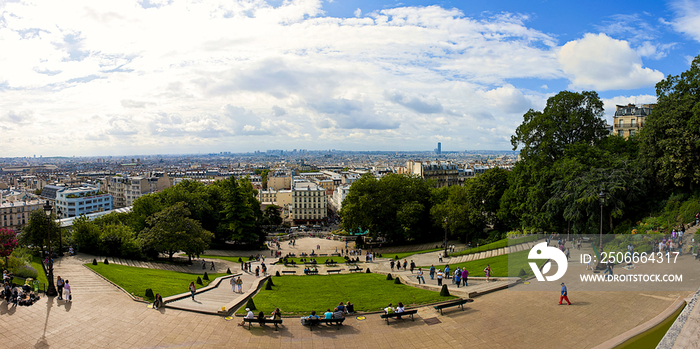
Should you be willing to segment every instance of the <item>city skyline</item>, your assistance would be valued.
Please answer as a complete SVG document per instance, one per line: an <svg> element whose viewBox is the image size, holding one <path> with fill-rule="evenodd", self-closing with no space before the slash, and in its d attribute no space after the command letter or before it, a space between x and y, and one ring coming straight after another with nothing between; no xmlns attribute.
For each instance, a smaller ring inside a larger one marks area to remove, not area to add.
<svg viewBox="0 0 700 349"><path fill-rule="evenodd" d="M605 114L609 124L617 104L654 103L654 84L666 76L680 74L698 52L700 5L689 1L562 4L526 4L513 1L481 3L412 1L407 2L333 1L226 1L190 2L148 0L111 3L81 1L58 3L49 1L0 3L0 114L0 127L6 139L3 156L101 156L127 154L205 154L226 151L240 153L269 149L333 149L349 151L430 151L440 141L444 152L483 149L511 150L510 137L528 109L542 110L547 98L562 90L596 90L605 103Z"/></svg>

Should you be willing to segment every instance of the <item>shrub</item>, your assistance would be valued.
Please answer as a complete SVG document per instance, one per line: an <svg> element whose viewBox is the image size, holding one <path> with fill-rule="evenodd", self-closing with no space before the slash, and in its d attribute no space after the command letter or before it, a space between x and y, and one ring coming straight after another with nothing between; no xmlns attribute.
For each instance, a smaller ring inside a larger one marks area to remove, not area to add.
<svg viewBox="0 0 700 349"><path fill-rule="evenodd" d="M393 280L392 275L391 274L387 274L386 280Z"/></svg>
<svg viewBox="0 0 700 349"><path fill-rule="evenodd" d="M272 278L269 278L267 282L269 284L272 286L275 286L272 280Z"/></svg>
<svg viewBox="0 0 700 349"><path fill-rule="evenodd" d="M239 263L243 263L243 261L241 257L239 257L238 261Z"/></svg>
<svg viewBox="0 0 700 349"><path fill-rule="evenodd" d="M276 271L275 276L279 277L280 276L281 276L279 271Z"/></svg>
<svg viewBox="0 0 700 349"><path fill-rule="evenodd" d="M13 272L15 276L25 278L31 278L36 279L38 275L38 273L36 269L29 265L23 265L18 268Z"/></svg>
<svg viewBox="0 0 700 349"><path fill-rule="evenodd" d="M265 290L272 290L272 286L273 286L271 279L267 279L269 280L267 281L265 286Z"/></svg>
<svg viewBox="0 0 700 349"><path fill-rule="evenodd" d="M398 277L397 276L394 280L394 284L401 284L400 278Z"/></svg>
<svg viewBox="0 0 700 349"><path fill-rule="evenodd" d="M370 269L368 267L366 270L366 273L371 273Z"/></svg>
<svg viewBox="0 0 700 349"><path fill-rule="evenodd" d="M444 297L450 296L450 294L447 285L442 285L442 288L440 292L440 296L446 296Z"/></svg>
<svg viewBox="0 0 700 349"><path fill-rule="evenodd" d="M147 288L145 291L144 298L148 298L150 299L154 298L154 294L151 288Z"/></svg>
<svg viewBox="0 0 700 349"><path fill-rule="evenodd" d="M232 274L232 271L231 273L230 268L227 268L226 274Z"/></svg>
<svg viewBox="0 0 700 349"><path fill-rule="evenodd" d="M208 273L206 272L205 272L202 279L208 281L209 281Z"/></svg>
<svg viewBox="0 0 700 349"><path fill-rule="evenodd" d="M245 308L249 308L252 312L252 310L256 310L258 308L256 308L252 298L249 298L246 304Z"/></svg>
<svg viewBox="0 0 700 349"><path fill-rule="evenodd" d="M196 281L196 284L200 285L204 285L203 284L201 277L198 277Z"/></svg>
<svg viewBox="0 0 700 349"><path fill-rule="evenodd" d="M110 264L109 263L108 259L106 258L105 257L104 264L106 265Z"/></svg>
<svg viewBox="0 0 700 349"><path fill-rule="evenodd" d="M92 265L98 265L97 261L95 260L97 259L93 259Z"/></svg>
<svg viewBox="0 0 700 349"><path fill-rule="evenodd" d="M526 274L525 270L522 268L521 268L518 275L520 277L525 276Z"/></svg>
<svg viewBox="0 0 700 349"><path fill-rule="evenodd" d="M399 259L398 255L395 255L394 259L396 260L400 260Z"/></svg>

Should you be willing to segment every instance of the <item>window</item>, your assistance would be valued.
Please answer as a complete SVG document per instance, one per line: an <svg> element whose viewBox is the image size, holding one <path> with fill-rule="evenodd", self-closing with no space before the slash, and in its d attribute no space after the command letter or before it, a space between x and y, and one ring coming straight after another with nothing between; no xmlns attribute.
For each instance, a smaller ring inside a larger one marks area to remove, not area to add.
<svg viewBox="0 0 700 349"><path fill-rule="evenodd" d="M630 125L631 127L635 127L636 121L637 120L632 119L630 123Z"/></svg>
<svg viewBox="0 0 700 349"><path fill-rule="evenodd" d="M618 130L618 135L624 137L624 131L622 130Z"/></svg>
<svg viewBox="0 0 700 349"><path fill-rule="evenodd" d="M636 133L635 132L634 130L630 130L629 133L630 136L632 136Z"/></svg>
<svg viewBox="0 0 700 349"><path fill-rule="evenodd" d="M624 127L624 120L620 120L619 123L619 127L622 128Z"/></svg>

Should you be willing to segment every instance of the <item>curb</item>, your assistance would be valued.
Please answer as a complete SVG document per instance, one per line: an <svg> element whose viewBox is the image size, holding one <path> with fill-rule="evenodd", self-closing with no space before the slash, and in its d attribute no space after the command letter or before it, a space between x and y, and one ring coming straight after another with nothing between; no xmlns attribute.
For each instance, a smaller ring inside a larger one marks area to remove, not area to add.
<svg viewBox="0 0 700 349"><path fill-rule="evenodd" d="M236 312L241 308L243 304L256 295L261 290L264 283L268 279L272 277L272 275L268 275L258 280L258 283L254 290L247 295L239 302L231 302L226 305L226 311L217 311L217 315L226 316L235 316L235 312Z"/></svg>

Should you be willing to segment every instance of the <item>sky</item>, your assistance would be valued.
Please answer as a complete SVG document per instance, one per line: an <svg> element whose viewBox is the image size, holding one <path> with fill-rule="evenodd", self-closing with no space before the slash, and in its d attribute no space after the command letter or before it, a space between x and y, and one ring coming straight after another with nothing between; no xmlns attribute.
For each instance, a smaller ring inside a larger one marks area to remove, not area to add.
<svg viewBox="0 0 700 349"><path fill-rule="evenodd" d="M482 1L212 0L189 1L171 0L40 0L24 1L0 0L0 157L29 156L76 156L237 152L273 149L308 149L430 151L441 141L443 151L484 150L511 150L510 138L529 109L542 110L548 98L562 91L596 91L605 103L605 114L610 124L616 104L655 102L655 84L667 76L681 74L700 53L700 1Z"/></svg>

